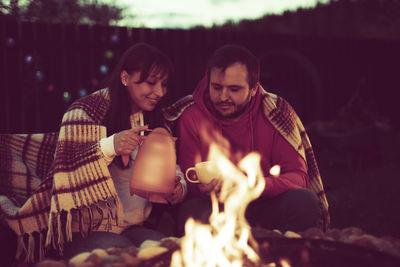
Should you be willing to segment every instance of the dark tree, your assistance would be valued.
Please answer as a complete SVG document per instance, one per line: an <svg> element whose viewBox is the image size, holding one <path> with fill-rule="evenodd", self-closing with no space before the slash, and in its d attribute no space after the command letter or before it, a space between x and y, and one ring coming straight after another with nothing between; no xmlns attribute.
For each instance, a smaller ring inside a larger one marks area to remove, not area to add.
<svg viewBox="0 0 400 267"><path fill-rule="evenodd" d="M6 14L19 20L28 21L40 21L52 23L98 24L107 25L117 22L123 18L124 7L114 4L111 5L87 0L30 0L26 5L21 5L18 0L12 0L9 5L6 5L4 0L0 2L0 13Z"/></svg>
<svg viewBox="0 0 400 267"><path fill-rule="evenodd" d="M9 15L14 17L19 18L20 13L19 0L11 0L8 6L5 2L6 1L1 0L0 3L0 14L9 14Z"/></svg>
<svg viewBox="0 0 400 267"><path fill-rule="evenodd" d="M400 0L332 0L326 4L319 3L315 8L300 8L295 11L287 11L280 15L276 15L268 14L259 19L251 20L242 20L236 23L228 22L220 26L214 26L215 28L232 29L247 31L255 31L285 34L312 35L345 37L358 38L400 39Z"/></svg>

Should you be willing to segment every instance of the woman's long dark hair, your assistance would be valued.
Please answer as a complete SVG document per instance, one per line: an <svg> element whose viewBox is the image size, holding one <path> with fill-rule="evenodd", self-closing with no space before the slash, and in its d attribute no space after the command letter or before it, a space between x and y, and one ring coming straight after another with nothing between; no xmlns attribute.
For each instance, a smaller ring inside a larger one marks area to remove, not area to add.
<svg viewBox="0 0 400 267"><path fill-rule="evenodd" d="M162 77L166 75L171 76L173 69L171 60L168 56L156 48L144 43L139 43L130 47L122 56L111 74L105 82L105 86L109 89L110 95L110 105L107 111L104 124L107 128L107 135L110 136L115 133L131 128L129 117L131 113L130 96L127 88L121 83L121 73L124 69L129 75L135 72L140 72L140 78L137 83L145 82L149 75L154 72ZM163 126L164 122L162 115L160 111L162 106L162 100L153 111L144 112L144 121L151 129ZM114 158L114 162L122 168L124 167L120 156Z"/></svg>
<svg viewBox="0 0 400 267"><path fill-rule="evenodd" d="M136 72L140 72L140 80L136 83L141 83L145 81L152 72L154 72L162 77L165 75L171 76L172 70L173 70L172 63L168 56L156 48L144 43L139 43L130 47L122 56L111 74L105 84L105 86L109 89L111 101L104 123L107 128L107 135L109 136L115 133L131 128L129 117L131 113L130 98L128 90L121 82L121 73L124 69L129 74ZM162 103L159 103L153 111L148 112L144 112L145 123L149 124L149 128L154 128L162 125L162 116L160 111Z"/></svg>

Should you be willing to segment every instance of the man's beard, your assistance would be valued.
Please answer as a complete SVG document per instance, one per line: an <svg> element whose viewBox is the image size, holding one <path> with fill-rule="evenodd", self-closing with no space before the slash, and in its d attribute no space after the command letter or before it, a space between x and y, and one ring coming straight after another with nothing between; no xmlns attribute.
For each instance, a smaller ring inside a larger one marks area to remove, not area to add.
<svg viewBox="0 0 400 267"><path fill-rule="evenodd" d="M226 115L222 114L216 107L221 104L230 104L230 102L217 102L214 106L214 108L217 114L220 118L227 119L235 119L239 117L245 112L249 105L251 100L251 96L249 93L248 97L245 102L241 106L237 106L238 108L233 113Z"/></svg>

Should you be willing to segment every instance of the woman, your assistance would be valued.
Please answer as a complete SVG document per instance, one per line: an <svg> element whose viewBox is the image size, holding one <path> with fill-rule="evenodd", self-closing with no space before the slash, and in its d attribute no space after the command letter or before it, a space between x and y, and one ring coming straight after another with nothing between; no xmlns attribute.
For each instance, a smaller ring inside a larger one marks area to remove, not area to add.
<svg viewBox="0 0 400 267"><path fill-rule="evenodd" d="M53 200L56 204L50 215L50 227L47 237L47 245L51 244L60 250L63 244L59 241L65 238L64 257L68 258L78 253L96 248L106 248L118 246L138 245L146 239L159 240L165 236L161 233L141 226L150 215L152 205L148 200L129 193L129 182L132 165L140 144L146 138L140 133L162 125L162 115L157 108L158 104L167 92L167 81L172 68L171 62L167 56L154 47L141 43L132 46L125 52L107 81L107 87L74 102L63 116L55 159ZM186 185L179 167L177 167L175 188L168 200L172 205L182 200L185 194ZM150 125L143 125L142 117ZM59 229L66 228L66 235ZM51 227L61 223L62 227Z"/></svg>
<svg viewBox="0 0 400 267"><path fill-rule="evenodd" d="M99 90L74 102L64 114L59 132L51 133L0 135L1 156L0 169L4 175L1 176L0 209L9 227L16 233L18 241L17 259L23 256L28 263L44 259L46 249L54 249L66 259L78 253L96 248L120 247L134 245L138 246L143 240L150 239L157 240L165 236L160 233L143 227L152 209L152 205L148 200L129 194L129 181L131 170L139 145L145 137L139 133L163 126L163 120L159 110L160 100L165 96L167 80L171 70L171 63L168 57L157 49L146 44L136 44L125 52L107 81L107 88ZM181 201L186 193L186 186L183 175L177 167L175 188L167 200L173 204Z"/></svg>
<svg viewBox="0 0 400 267"><path fill-rule="evenodd" d="M140 43L132 46L125 52L107 81L107 88L98 91L73 103L64 116L61 131L67 133L76 128L68 139L75 143L75 138L79 141L71 146L65 143L65 150L73 150L67 154L74 156L82 154L82 160L95 162L101 170L100 174L97 170L91 172L91 167L87 174L80 173L77 182L88 178L93 181L93 186L88 186L87 190L92 190L96 194L104 190L96 183L103 183L103 179L109 180L107 170L112 178L106 185L115 202L99 201L95 209L79 209L71 213L72 242L65 245L64 254L67 258L83 251L89 251L95 248L103 248L134 245L139 246L142 241L149 239L158 240L164 237L163 234L141 226L150 215L152 205L148 200L135 195L131 196L129 192L129 182L132 165L141 142L145 139L143 133L157 127L163 127L162 115L158 106L160 101L166 95L168 77L172 69L172 64L168 57L157 49L144 43ZM171 204L175 204L183 199L186 191L186 184L179 167L177 167L175 188L168 200ZM107 137L99 138L93 128L101 132L103 127L107 129ZM65 163L70 167L76 163ZM95 165L91 162L82 166ZM82 136L88 132L90 137ZM116 187L113 193L112 183ZM87 235L88 230L92 231ZM117 218L113 218L114 213Z"/></svg>

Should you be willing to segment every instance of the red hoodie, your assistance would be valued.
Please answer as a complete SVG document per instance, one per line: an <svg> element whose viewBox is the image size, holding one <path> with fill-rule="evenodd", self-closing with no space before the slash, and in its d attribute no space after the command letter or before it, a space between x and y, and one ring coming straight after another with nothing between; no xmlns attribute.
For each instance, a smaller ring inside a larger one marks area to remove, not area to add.
<svg viewBox="0 0 400 267"><path fill-rule="evenodd" d="M199 83L194 91L193 96L195 103L183 112L178 121L178 162L184 173L188 167L192 167L198 162L207 160L210 142L218 142L218 137L220 133L229 143L229 155L231 160L235 163L247 154L253 151L258 152L261 156L261 168L264 174L266 183L265 189L263 195L270 197L276 196L291 189L300 188L307 188L308 180L306 163L299 153L288 143L272 125L264 115L261 103L261 90L257 87L257 93L252 99L247 109L238 121L233 121L221 119L216 116L208 92L208 79L206 75ZM198 196L206 196L198 190L197 184L188 182L189 197ZM269 176L269 169L276 164L281 166L281 174L277 177Z"/></svg>

